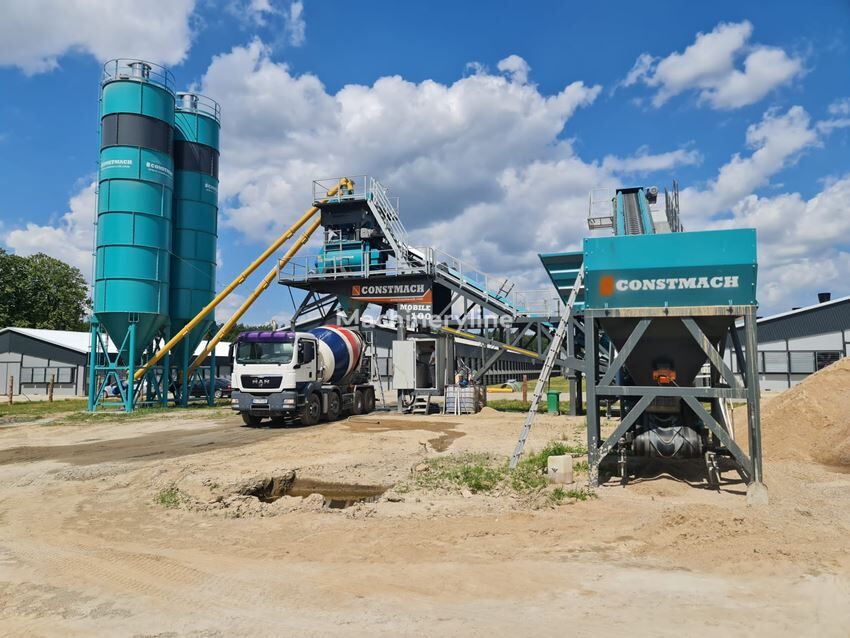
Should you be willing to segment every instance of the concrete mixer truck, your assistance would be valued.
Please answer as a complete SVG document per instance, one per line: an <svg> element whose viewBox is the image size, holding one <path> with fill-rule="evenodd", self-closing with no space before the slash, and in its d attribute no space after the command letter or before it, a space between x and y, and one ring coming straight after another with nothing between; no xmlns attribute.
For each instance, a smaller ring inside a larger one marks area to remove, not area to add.
<svg viewBox="0 0 850 638"><path fill-rule="evenodd" d="M280 330L243 332L239 334L233 347L233 363L231 408L241 414L245 425L258 426L266 418L276 421L297 417L303 425L314 425L321 419L333 421L347 414L361 414L373 411L375 407L375 393L367 371L362 369L365 340L359 332L337 326L323 326L307 332L296 332Z"/></svg>

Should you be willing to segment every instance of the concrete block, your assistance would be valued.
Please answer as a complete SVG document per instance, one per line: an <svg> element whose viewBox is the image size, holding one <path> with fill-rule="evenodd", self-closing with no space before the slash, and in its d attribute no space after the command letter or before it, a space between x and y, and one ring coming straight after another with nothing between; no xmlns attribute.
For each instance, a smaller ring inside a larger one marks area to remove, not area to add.
<svg viewBox="0 0 850 638"><path fill-rule="evenodd" d="M769 503L768 488L762 483L753 482L748 485L747 492L747 505L751 507L754 506L767 506Z"/></svg>
<svg viewBox="0 0 850 638"><path fill-rule="evenodd" d="M573 467L573 458L569 455L562 455L560 456L549 456L547 460L547 476L550 483L561 484L570 484L574 482Z"/></svg>

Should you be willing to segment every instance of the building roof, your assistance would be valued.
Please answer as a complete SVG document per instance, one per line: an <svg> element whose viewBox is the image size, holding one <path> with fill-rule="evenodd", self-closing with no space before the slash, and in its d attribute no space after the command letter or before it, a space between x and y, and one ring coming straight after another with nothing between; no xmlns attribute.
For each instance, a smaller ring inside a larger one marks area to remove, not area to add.
<svg viewBox="0 0 850 638"><path fill-rule="evenodd" d="M771 321L784 318L790 316L809 312L813 310L821 310L850 301L850 296L840 297L829 301L818 303L769 316L759 318L757 323L762 324Z"/></svg>
<svg viewBox="0 0 850 638"><path fill-rule="evenodd" d="M759 318L757 322L758 330L758 342L763 343L810 336L845 330L850 330L850 295L825 302L816 304L777 314ZM742 330L743 321L736 322L738 330Z"/></svg>
<svg viewBox="0 0 850 638"><path fill-rule="evenodd" d="M85 354L89 354L91 336L89 332L68 331L13 327L0 328L0 332L11 331L47 343ZM216 357L227 357L229 353L230 342L223 341L216 344L215 353ZM194 354L199 355L208 342L203 340L195 350ZM111 339L108 342L108 347L111 354L118 351Z"/></svg>
<svg viewBox="0 0 850 638"><path fill-rule="evenodd" d="M8 331L20 334L37 340L84 354L89 353L91 336L88 332L28 328L16 327L0 328L0 332ZM116 348L110 339L108 346L111 352L115 352Z"/></svg>

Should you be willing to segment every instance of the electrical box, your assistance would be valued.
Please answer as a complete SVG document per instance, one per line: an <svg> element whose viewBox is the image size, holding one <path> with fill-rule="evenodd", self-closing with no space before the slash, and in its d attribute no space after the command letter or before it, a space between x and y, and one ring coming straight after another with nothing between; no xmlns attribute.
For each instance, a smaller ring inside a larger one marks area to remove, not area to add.
<svg viewBox="0 0 850 638"><path fill-rule="evenodd" d="M429 338L418 338L393 342L393 387L398 390L437 390L443 386L441 377L443 370L437 351L437 339Z"/></svg>

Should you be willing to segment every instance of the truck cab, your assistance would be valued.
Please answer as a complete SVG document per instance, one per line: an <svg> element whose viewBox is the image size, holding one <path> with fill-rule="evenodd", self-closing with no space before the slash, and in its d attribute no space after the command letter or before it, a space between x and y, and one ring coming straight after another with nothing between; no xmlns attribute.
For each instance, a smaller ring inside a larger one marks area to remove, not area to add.
<svg viewBox="0 0 850 638"><path fill-rule="evenodd" d="M326 372L319 342L315 335L309 332L277 331L253 331L239 334L232 351L233 364L231 408L241 415L246 425L257 426L265 419L284 421L288 418L297 418L305 425L313 425L321 419L336 420L344 412L360 413L370 406L374 409L374 392L369 385L332 384L322 383Z"/></svg>

